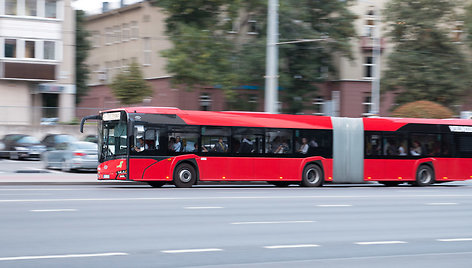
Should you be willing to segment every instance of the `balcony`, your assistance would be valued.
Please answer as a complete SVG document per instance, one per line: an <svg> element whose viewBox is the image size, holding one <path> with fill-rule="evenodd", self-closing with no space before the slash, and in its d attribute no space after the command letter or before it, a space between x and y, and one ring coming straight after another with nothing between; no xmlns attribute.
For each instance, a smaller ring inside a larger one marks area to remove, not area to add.
<svg viewBox="0 0 472 268"><path fill-rule="evenodd" d="M43 63L39 62L26 62L14 60L0 60L0 79L14 80L31 81L53 81L57 80L56 75L57 63L53 63L47 62Z"/></svg>
<svg viewBox="0 0 472 268"><path fill-rule="evenodd" d="M372 51L375 44L374 45L374 40L372 37L366 36L362 36L361 38L360 36L361 49L364 51ZM381 38L380 42L381 46L381 50L382 52L385 48L385 45L386 43L384 38Z"/></svg>

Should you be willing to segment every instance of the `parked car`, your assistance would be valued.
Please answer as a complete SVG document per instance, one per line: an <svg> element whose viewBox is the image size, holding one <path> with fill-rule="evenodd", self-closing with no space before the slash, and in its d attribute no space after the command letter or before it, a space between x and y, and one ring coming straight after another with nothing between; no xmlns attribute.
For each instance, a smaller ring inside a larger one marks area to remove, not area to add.
<svg viewBox="0 0 472 268"><path fill-rule="evenodd" d="M8 134L2 139L1 143L3 143L3 149L1 152L1 156L5 157L9 157L11 159L34 158L38 158L39 160L41 154L46 150L45 146L36 138L32 136L23 134Z"/></svg>
<svg viewBox="0 0 472 268"><path fill-rule="evenodd" d="M71 135L65 134L48 134L43 138L42 143L46 148L47 150L51 150L55 149L58 145L64 143L68 143L77 141L79 140L75 137Z"/></svg>
<svg viewBox="0 0 472 268"><path fill-rule="evenodd" d="M84 139L84 141L92 142L94 143L98 143L98 136L96 135L87 135Z"/></svg>
<svg viewBox="0 0 472 268"><path fill-rule="evenodd" d="M49 150L43 153L42 159L46 168L56 168L66 172L75 170L86 169L96 169L98 165L97 144L89 142L79 141L75 141L73 142L65 142L57 145L55 149Z"/></svg>

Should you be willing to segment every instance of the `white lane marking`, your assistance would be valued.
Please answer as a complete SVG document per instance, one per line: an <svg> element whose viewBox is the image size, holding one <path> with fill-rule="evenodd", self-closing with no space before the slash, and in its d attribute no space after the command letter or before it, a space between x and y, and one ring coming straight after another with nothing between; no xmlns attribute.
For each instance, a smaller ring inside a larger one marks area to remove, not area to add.
<svg viewBox="0 0 472 268"><path fill-rule="evenodd" d="M452 203L426 203L426 205L430 205L433 206L438 205L436 206L445 205L458 205L458 203L454 203L450 202Z"/></svg>
<svg viewBox="0 0 472 268"><path fill-rule="evenodd" d="M205 209L222 209L225 207L213 206L208 206L204 207L184 207L184 209L194 210Z"/></svg>
<svg viewBox="0 0 472 268"><path fill-rule="evenodd" d="M298 244L293 245L278 245L268 246L264 246L264 248L269 249L277 249L294 248L305 248L320 247L320 245L314 244Z"/></svg>
<svg viewBox="0 0 472 268"><path fill-rule="evenodd" d="M223 251L223 249L215 248L207 248L203 249L189 249L171 250L163 250L160 252L165 253L171 254L182 253L190 253L207 252L214 252Z"/></svg>
<svg viewBox="0 0 472 268"><path fill-rule="evenodd" d="M405 244L408 242L402 241L372 241L370 242L356 242L353 244L362 245L375 245L392 244Z"/></svg>
<svg viewBox="0 0 472 268"><path fill-rule="evenodd" d="M258 224L283 224L300 223L313 223L316 221L256 221L252 222L234 222L230 224L235 225L241 225Z"/></svg>
<svg viewBox="0 0 472 268"><path fill-rule="evenodd" d="M41 210L30 210L30 212L73 212L78 210L76 209L45 209Z"/></svg>
<svg viewBox="0 0 472 268"><path fill-rule="evenodd" d="M21 202L56 202L79 201L142 201L165 200L241 200L245 199L250 200L259 199L257 200L286 199L310 199L337 198L335 199L344 198L394 198L396 199L400 197L406 198L409 197L417 197L421 198L428 197L472 197L472 195L406 195L402 196L372 195L371 196L365 195L358 196L226 196L204 197L154 197L144 198L140 197L132 198L86 198L52 199L12 199L10 200L6 199L0 200L0 203Z"/></svg>
<svg viewBox="0 0 472 268"><path fill-rule="evenodd" d="M472 241L472 238L456 238L452 239L437 239L437 241L444 242L455 242L468 241Z"/></svg>
<svg viewBox="0 0 472 268"><path fill-rule="evenodd" d="M348 204L326 204L322 205L315 205L318 207L352 207L352 205Z"/></svg>
<svg viewBox="0 0 472 268"><path fill-rule="evenodd" d="M47 259L68 258L76 258L97 257L118 256L124 256L129 255L128 253L118 252L114 253L107 253L85 254L76 254L58 255L54 255L34 256L30 256L8 257L0 257L0 261L7 261L22 260L26 260Z"/></svg>

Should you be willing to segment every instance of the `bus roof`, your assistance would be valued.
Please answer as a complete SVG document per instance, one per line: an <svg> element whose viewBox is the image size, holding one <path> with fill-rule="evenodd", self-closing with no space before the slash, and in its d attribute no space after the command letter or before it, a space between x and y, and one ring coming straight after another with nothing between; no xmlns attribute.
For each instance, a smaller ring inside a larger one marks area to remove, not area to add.
<svg viewBox="0 0 472 268"><path fill-rule="evenodd" d="M262 127L278 128L327 129L332 129L331 117L323 116L305 115L274 114L255 112L245 112L229 111L225 112L213 111L201 111L183 110L172 107L127 107L123 108L108 110L101 112L124 111L131 113L158 114L175 114L190 125L204 125L227 126ZM464 119L435 119L405 118L378 117L380 118L363 118L365 131L395 131L408 124L431 124L472 126L472 120Z"/></svg>

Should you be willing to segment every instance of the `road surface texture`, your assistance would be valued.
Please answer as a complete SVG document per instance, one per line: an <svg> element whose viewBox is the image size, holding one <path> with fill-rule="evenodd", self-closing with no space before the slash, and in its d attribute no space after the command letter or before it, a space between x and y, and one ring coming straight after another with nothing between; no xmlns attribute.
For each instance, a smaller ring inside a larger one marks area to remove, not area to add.
<svg viewBox="0 0 472 268"><path fill-rule="evenodd" d="M319 188L304 188L300 187L278 188L267 185L205 185L187 189L168 187L156 189L143 185L126 184L114 185L0 185L0 267L329 267L429 267L471 267L472 253L472 182L456 182L421 188L402 186L389 188L377 185L330 185ZM78 174L54 174L67 179Z"/></svg>

